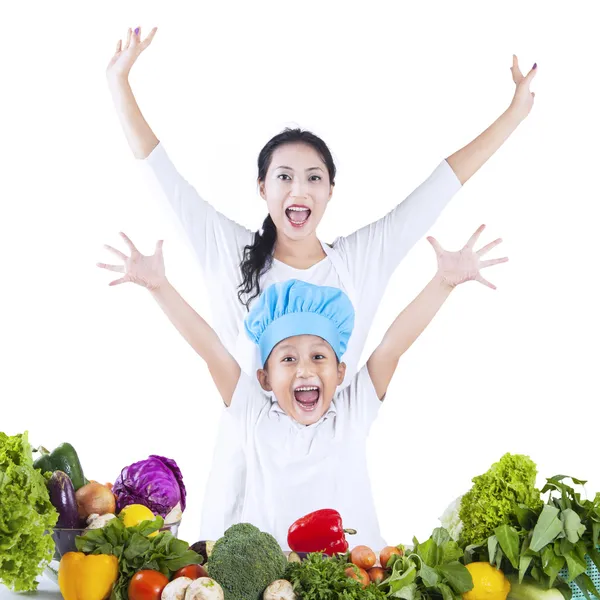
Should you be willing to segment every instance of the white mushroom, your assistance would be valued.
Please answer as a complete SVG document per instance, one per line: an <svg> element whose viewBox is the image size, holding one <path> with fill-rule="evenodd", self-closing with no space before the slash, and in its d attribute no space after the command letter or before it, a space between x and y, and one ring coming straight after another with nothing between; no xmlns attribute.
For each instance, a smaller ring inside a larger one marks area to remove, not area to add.
<svg viewBox="0 0 600 600"><path fill-rule="evenodd" d="M86 521L87 525L86 532L93 529L100 529L104 527L109 521L115 518L115 515L111 513L101 515L94 513L88 516Z"/></svg>
<svg viewBox="0 0 600 600"><path fill-rule="evenodd" d="M212 579L208 577L202 577L193 581L187 588L185 596L185 600L224 600L224 593L220 585Z"/></svg>
<svg viewBox="0 0 600 600"><path fill-rule="evenodd" d="M273 582L266 588L263 594L263 600L296 600L297 597L290 582L286 580L281 579Z"/></svg>
<svg viewBox="0 0 600 600"><path fill-rule="evenodd" d="M188 577L178 577L167 584L163 590L161 596L161 600L184 600L187 589L192 582L192 579Z"/></svg>

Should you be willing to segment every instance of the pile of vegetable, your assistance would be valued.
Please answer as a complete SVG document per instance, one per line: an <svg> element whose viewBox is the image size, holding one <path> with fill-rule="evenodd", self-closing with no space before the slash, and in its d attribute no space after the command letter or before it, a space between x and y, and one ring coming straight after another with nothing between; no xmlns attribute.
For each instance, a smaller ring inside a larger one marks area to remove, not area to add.
<svg viewBox="0 0 600 600"><path fill-rule="evenodd" d="M66 600L103 600L110 595L112 600L182 600L223 599L223 592L202 566L202 557L191 549L187 542L176 539L168 525L179 522L186 504L186 492L181 473L174 460L155 455L123 468L114 484L103 484L85 479L75 450L70 445L64 444L50 453L44 452L40 460L50 459L40 468L56 470L46 473L51 498L59 513L59 524L67 529L54 531L54 535L61 558L58 573L59 588Z"/></svg>
<svg viewBox="0 0 600 600"><path fill-rule="evenodd" d="M388 546L379 553L379 563L375 551L365 546L357 546L350 552L330 557L322 553L311 553L304 561L290 563L286 575L297 598L307 600L335 600L339 598L373 600L390 597L417 600L439 596L445 600L459 599L473 588L473 581L468 569L460 560L464 553L443 528L435 530L430 538L421 545L415 538L413 550L408 551L402 546Z"/></svg>
<svg viewBox="0 0 600 600"><path fill-rule="evenodd" d="M471 490L452 504L441 519L464 551L463 562L467 565L473 562L486 562L502 570L512 586L511 598L529 600L557 597L558 592L569 599L572 592L568 584L575 583L586 598L600 598L600 593L587 573L586 555L600 571L600 555L598 548L600 533L600 492L592 500L586 499L565 481L570 480L574 486L583 486L586 482L576 478L560 475L549 478L541 492L535 488L536 466L527 456L506 454L484 474L474 478Z"/></svg>
<svg viewBox="0 0 600 600"><path fill-rule="evenodd" d="M119 517L112 519L102 528L91 530L76 539L77 553L73 552L64 555L59 566L59 584L66 599L65 590L80 577L86 586L85 570L79 575L77 569L79 565L75 562L76 568L71 568L73 561L79 561L83 565L100 557L106 561L95 567L89 566L93 575L92 579L105 581L113 600L160 600L166 588L167 594L175 587L181 591L185 581L180 581L175 585L167 588L171 581L182 577L190 581L208 575L200 565L202 558L189 547L188 543L177 539L168 531L160 531L164 524L162 516L157 516L151 520L144 520L134 526L127 526L126 507ZM103 595L95 599L102 600ZM106 587L101 589L106 593Z"/></svg>
<svg viewBox="0 0 600 600"><path fill-rule="evenodd" d="M528 456L506 454L485 473L474 478L472 488L450 505L441 519L442 525L423 543L413 538L413 547L389 546L377 553L364 544L350 549L346 536L357 532L343 527L341 514L331 508L315 511L290 525L287 542L292 550L287 557L273 537L247 522L231 526L219 540L198 542L191 546L176 537L168 526L179 521L186 504L186 490L176 461L156 455L125 467L113 484L87 480L74 447L64 443L51 452L41 448L35 463L26 434L9 437L0 432L0 581L17 591L35 590L37 577L53 555L55 541L60 559L58 583L65 600L186 600L382 600L387 597L414 600L570 600L572 585L577 585L587 600L600 595L588 573L589 560L600 570L600 493L587 500L576 488L587 482L562 475L549 478L541 491L536 488L537 467Z"/></svg>
<svg viewBox="0 0 600 600"><path fill-rule="evenodd" d="M71 444L64 443L50 452L44 446L33 451L26 432L12 437L0 432L0 582L17 591L31 591L37 589L37 579L53 558L60 561L58 572L59 584L64 596L74 600L83 595L101 600L111 592L116 600L127 600L130 582L142 569L168 580L182 567L192 566L199 577L208 575L200 566L202 558L190 549L187 543L176 539L169 529L180 521L186 502L186 492L181 473L174 460L155 455L124 468L114 482L102 484L86 478L77 453Z"/></svg>
<svg viewBox="0 0 600 600"><path fill-rule="evenodd" d="M63 443L51 452L42 447L37 450L40 454L33 466L47 477L51 501L59 513L57 528L75 528L79 527L98 528L126 508L133 506L142 508L133 512L141 518L153 519L156 514L164 518L167 524L179 521L185 508L186 492L181 473L176 463L171 459L155 455L123 468L114 484L108 483L103 484L86 479L77 453L71 444Z"/></svg>

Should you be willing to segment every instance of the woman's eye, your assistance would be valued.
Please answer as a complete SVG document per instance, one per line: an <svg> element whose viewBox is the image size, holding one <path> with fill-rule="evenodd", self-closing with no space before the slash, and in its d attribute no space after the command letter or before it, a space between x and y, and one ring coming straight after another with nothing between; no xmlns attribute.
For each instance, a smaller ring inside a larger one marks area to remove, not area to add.
<svg viewBox="0 0 600 600"><path fill-rule="evenodd" d="M277 177L282 180L287 180L291 179L288 174L282 173L283 174L279 174Z"/></svg>
<svg viewBox="0 0 600 600"><path fill-rule="evenodd" d="M310 179L312 181L321 181L321 176L316 175L312 175Z"/></svg>

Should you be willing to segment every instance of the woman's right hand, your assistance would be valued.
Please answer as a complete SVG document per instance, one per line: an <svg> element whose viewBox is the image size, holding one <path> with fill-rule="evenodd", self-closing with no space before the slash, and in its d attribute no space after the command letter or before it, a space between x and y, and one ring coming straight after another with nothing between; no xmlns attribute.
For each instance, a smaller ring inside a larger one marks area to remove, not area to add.
<svg viewBox="0 0 600 600"><path fill-rule="evenodd" d="M107 68L106 73L109 79L127 78L132 67L141 53L149 46L153 39L157 29L155 26L143 41L141 39L141 27L137 27L133 32L129 27L127 37L124 47L121 39L117 44L116 51Z"/></svg>
<svg viewBox="0 0 600 600"><path fill-rule="evenodd" d="M129 248L131 253L129 257L120 251L106 244L105 248L112 252L123 261L124 265L111 265L103 263L97 263L97 266L104 269L125 274L121 278L110 282L109 285L112 286L127 282L133 282L151 291L157 290L160 286L166 282L165 268L162 250L163 241L159 240L156 245L155 254L148 256L144 255L139 252L132 242L124 233L120 234Z"/></svg>

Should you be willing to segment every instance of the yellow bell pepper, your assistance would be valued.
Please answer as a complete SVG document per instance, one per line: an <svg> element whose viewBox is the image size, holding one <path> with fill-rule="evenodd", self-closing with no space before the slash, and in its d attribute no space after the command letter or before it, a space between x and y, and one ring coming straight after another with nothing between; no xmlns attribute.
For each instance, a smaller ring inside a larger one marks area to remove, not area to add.
<svg viewBox="0 0 600 600"><path fill-rule="evenodd" d="M80 552L67 552L61 559L58 572L58 582L61 593L65 600L103 600L111 593L112 588L118 577L118 561L116 556L100 554L96 555L86 555Z"/></svg>

